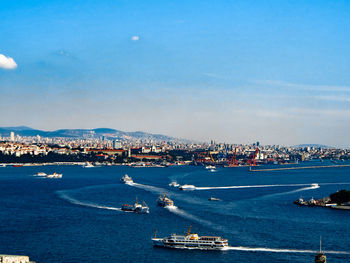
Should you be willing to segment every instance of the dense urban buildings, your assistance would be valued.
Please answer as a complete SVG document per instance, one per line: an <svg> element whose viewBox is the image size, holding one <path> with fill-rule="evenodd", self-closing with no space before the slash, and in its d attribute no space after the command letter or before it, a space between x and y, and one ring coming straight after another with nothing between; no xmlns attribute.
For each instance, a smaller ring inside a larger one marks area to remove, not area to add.
<svg viewBox="0 0 350 263"><path fill-rule="evenodd" d="M295 163L302 161L314 159L318 159L322 162L323 159L329 159L335 162L350 159L350 150L346 149L326 148L323 146L311 146L307 145L301 146L262 145L258 142L247 145L239 144L234 144L218 143L212 140L210 143L201 143L174 141L127 139L121 140L107 137L95 138L46 137L36 136L15 136L15 132L11 132L10 137L0 137L0 163L40 163L63 162L71 163L80 162L97 162L103 164L135 163L140 162L164 164L164 165L179 164L190 164L194 165L207 164L214 164L227 166L253 165L266 163L277 164Z"/></svg>

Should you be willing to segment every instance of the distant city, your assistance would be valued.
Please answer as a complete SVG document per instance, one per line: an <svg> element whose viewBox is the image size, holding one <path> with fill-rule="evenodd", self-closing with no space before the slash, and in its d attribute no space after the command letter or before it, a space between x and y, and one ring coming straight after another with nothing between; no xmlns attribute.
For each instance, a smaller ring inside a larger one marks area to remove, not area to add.
<svg viewBox="0 0 350 263"><path fill-rule="evenodd" d="M238 144L218 143L214 141L201 143L162 135L156 135L140 132L128 133L110 129L78 130L61 130L54 132L45 132L25 127L13 127L13 132L7 128L1 128L0 141L0 163L21 163L25 164L36 163L80 163L89 162L107 165L121 164L144 166L197 165L218 165L231 167L240 166L254 166L258 164L293 164L303 161L319 159L321 163L325 159L330 159L334 164L350 159L350 149L338 149L321 145L301 145L295 146L261 145L258 141L250 144ZM32 135L23 137L23 132ZM41 136L40 134L50 135L49 137Z"/></svg>

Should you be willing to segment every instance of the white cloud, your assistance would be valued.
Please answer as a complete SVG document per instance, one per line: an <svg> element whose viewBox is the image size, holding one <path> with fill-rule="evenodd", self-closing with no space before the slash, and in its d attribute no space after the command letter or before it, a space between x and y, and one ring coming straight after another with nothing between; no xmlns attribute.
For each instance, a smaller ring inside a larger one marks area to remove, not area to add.
<svg viewBox="0 0 350 263"><path fill-rule="evenodd" d="M132 35L131 40L136 41L137 41L141 38L138 36L133 36Z"/></svg>
<svg viewBox="0 0 350 263"><path fill-rule="evenodd" d="M17 68L17 64L16 63L13 59L14 58L8 57L4 56L6 55L0 54L0 68L7 69L13 69Z"/></svg>

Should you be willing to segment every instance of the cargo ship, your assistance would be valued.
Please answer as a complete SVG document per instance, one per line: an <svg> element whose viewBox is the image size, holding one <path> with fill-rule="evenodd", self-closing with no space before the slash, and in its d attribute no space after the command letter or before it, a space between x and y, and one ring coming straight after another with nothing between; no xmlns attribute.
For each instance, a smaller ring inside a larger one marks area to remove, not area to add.
<svg viewBox="0 0 350 263"><path fill-rule="evenodd" d="M183 249L184 248L196 249L213 250L225 250L228 246L228 240L217 236L199 236L195 233L191 233L191 225L185 235L179 235L173 234L169 237L157 238L156 233L154 238L152 238L153 244L158 247L173 248Z"/></svg>

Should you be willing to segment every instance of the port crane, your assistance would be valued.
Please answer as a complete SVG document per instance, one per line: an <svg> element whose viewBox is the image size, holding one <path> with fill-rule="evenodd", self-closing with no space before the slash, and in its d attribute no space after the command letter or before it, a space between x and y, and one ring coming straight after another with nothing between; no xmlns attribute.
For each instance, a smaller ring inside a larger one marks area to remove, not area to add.
<svg viewBox="0 0 350 263"><path fill-rule="evenodd" d="M234 167L238 165L238 162L236 158L237 148L238 147L235 147L235 151L232 157L229 161L229 167Z"/></svg>
<svg viewBox="0 0 350 263"><path fill-rule="evenodd" d="M259 151L258 146L255 150L254 155L250 156L252 157L248 160L248 165L251 166L256 166L256 158Z"/></svg>

